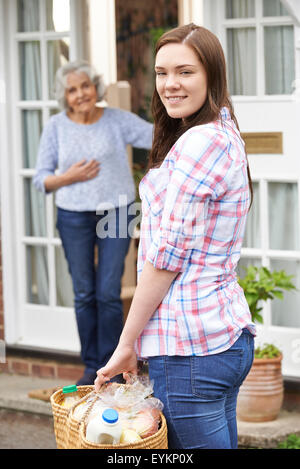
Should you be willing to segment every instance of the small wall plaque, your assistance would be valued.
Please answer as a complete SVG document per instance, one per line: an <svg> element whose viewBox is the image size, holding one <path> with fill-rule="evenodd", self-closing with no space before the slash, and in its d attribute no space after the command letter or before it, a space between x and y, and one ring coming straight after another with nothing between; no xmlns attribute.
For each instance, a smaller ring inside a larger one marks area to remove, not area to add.
<svg viewBox="0 0 300 469"><path fill-rule="evenodd" d="M245 142L246 148L246 152L249 154L283 154L283 143L282 132L249 132L240 134Z"/></svg>

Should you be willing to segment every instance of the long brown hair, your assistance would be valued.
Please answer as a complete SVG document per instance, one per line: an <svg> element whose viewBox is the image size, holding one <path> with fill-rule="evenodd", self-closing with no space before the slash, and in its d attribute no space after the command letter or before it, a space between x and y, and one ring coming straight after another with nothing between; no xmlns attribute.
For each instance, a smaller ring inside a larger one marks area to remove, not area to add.
<svg viewBox="0 0 300 469"><path fill-rule="evenodd" d="M226 73L226 63L222 47L217 37L211 32L205 28L192 23L168 31L161 36L156 45L155 52L155 56L161 47L167 44L172 43L185 44L192 48L203 65L207 75L207 97L205 102L201 108L194 114L183 120L179 118L172 118L168 115L155 87L153 94L151 107L154 123L154 134L153 145L149 157L148 169L160 166L169 151L180 136L190 128L196 125L205 124L213 121L219 118L222 107L226 106L230 113L232 119L239 130L238 123L234 113L233 106L228 91ZM252 205L253 192L251 176L248 161L247 164L247 169L251 199Z"/></svg>

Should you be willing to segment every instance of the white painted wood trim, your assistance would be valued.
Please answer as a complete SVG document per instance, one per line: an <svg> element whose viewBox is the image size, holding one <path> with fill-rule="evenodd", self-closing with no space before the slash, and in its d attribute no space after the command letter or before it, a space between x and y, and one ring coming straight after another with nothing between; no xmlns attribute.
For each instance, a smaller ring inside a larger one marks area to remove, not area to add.
<svg viewBox="0 0 300 469"><path fill-rule="evenodd" d="M178 0L178 24L183 25L188 24L192 22L200 26L204 26L204 11L203 0Z"/></svg>
<svg viewBox="0 0 300 469"><path fill-rule="evenodd" d="M115 10L115 0L89 0L89 15L90 61L103 76L105 84L108 85L117 81L116 39Z"/></svg>
<svg viewBox="0 0 300 469"><path fill-rule="evenodd" d="M0 163L1 191L1 227L2 261L3 295L5 330L5 342L10 343L15 341L18 335L17 326L17 306L16 301L17 287L15 279L15 274L16 256L13 232L13 227L12 212L14 214L12 194L11 195L12 188L10 182L12 175L11 160L5 156L11 154L11 142L9 125L8 124L10 116L10 82L8 79L10 72L6 58L9 47L6 34L8 25L8 12L6 0L0 0L0 105L0 118L1 122L0 131L0 150L1 154Z"/></svg>

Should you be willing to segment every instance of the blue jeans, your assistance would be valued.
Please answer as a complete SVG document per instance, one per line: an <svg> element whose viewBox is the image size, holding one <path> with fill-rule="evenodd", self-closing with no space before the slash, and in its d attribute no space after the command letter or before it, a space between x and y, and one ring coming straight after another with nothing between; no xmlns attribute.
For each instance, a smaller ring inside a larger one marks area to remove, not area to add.
<svg viewBox="0 0 300 469"><path fill-rule="evenodd" d="M128 234L128 224L134 216L127 216L128 206L116 209L114 215L111 211L98 216L95 212L75 212L58 208L57 217L57 228L59 232L72 279L75 301L75 311L81 347L81 357L88 373L92 373L106 364L116 347L123 327L123 308L120 296L121 290L121 280L124 268L124 262L131 239ZM110 212L115 218L115 232L105 238L97 236L100 221L104 222ZM95 245L98 249L98 255L97 262L95 262ZM121 230L121 236L119 236L119 226Z"/></svg>
<svg viewBox="0 0 300 469"><path fill-rule="evenodd" d="M253 362L254 340L250 332L245 328L238 340L226 351L218 354L205 356L164 356L150 357L148 361L150 379L154 381L154 395L163 402L164 406L163 412L167 420L169 448L178 449L237 449L237 443L236 404L239 388L249 371Z"/></svg>

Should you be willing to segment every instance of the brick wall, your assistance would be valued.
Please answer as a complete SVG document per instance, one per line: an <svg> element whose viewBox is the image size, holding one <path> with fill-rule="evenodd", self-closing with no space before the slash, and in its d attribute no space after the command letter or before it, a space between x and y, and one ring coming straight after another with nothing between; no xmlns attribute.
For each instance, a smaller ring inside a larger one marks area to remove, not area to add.
<svg viewBox="0 0 300 469"><path fill-rule="evenodd" d="M21 353L7 352L6 357L6 364L0 364L0 372L43 378L64 379L76 382L82 375L83 371L83 366L80 364L73 363L63 359L47 358L39 358L24 352Z"/></svg>

